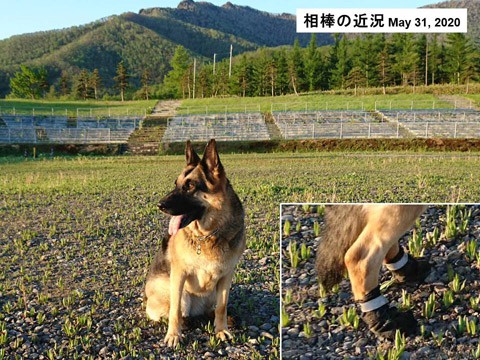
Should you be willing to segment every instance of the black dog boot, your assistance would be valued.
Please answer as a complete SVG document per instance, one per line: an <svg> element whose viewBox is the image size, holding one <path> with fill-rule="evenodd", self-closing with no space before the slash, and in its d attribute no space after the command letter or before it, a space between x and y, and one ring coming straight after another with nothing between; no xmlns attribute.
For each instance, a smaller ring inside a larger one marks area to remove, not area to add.
<svg viewBox="0 0 480 360"><path fill-rule="evenodd" d="M362 318L372 332L379 337L394 340L396 331L397 330L406 335L411 335L416 333L417 329L417 323L411 311L402 312L393 307L389 307L388 301L380 292L380 288L378 285L376 288L367 294L363 300L359 302L362 312Z"/></svg>
<svg viewBox="0 0 480 360"><path fill-rule="evenodd" d="M410 255L405 253L402 247L400 246L398 254L385 265L392 273L396 280L400 283L419 283L423 282L430 272L431 266L426 258L414 258Z"/></svg>

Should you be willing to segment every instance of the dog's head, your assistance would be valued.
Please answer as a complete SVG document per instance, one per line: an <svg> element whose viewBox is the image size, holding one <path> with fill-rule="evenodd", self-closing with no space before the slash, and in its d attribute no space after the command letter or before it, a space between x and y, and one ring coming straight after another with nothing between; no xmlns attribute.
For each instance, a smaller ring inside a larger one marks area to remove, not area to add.
<svg viewBox="0 0 480 360"><path fill-rule="evenodd" d="M186 166L178 177L175 182L175 189L164 197L159 204L160 210L172 216L169 227L169 234L174 235L182 228L188 226L192 221L199 220L212 208L220 208L227 183L225 172L220 160L217 149L215 140L211 139L205 149L202 159L201 160L193 148L191 142L187 141L185 152L186 158Z"/></svg>

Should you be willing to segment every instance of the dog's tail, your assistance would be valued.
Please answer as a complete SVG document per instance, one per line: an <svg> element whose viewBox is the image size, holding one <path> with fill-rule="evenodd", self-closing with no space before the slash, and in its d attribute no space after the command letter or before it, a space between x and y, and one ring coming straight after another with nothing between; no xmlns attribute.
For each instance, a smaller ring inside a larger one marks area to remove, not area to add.
<svg viewBox="0 0 480 360"><path fill-rule="evenodd" d="M344 258L346 252L358 237L366 225L366 215L363 206L359 205L332 205L325 208L325 218L326 226L316 254L316 268L320 285L328 290L342 280L346 268Z"/></svg>

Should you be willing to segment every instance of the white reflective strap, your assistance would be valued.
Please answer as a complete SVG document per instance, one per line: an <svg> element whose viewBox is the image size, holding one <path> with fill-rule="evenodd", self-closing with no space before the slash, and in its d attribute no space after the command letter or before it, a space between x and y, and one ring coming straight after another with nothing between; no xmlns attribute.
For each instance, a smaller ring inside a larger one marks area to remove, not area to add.
<svg viewBox="0 0 480 360"><path fill-rule="evenodd" d="M361 311L363 312L367 312L375 310L388 303L388 300L382 295L379 296L371 300L366 302L360 303Z"/></svg>
<svg viewBox="0 0 480 360"><path fill-rule="evenodd" d="M389 263L385 264L386 268L392 271L395 271L400 269L406 265L408 261L408 254L406 253L404 253L401 259L398 261L394 263Z"/></svg>

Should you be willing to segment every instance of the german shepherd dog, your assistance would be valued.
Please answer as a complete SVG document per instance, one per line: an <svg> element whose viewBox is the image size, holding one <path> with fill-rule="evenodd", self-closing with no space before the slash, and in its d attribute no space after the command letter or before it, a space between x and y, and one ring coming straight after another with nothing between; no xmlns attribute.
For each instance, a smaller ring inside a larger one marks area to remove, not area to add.
<svg viewBox="0 0 480 360"><path fill-rule="evenodd" d="M186 145L186 166L176 180L174 190L165 196L159 203L160 210L172 216L169 225L170 239L165 239L150 268L145 287L146 311L149 318L157 322L161 317L168 318L168 330L164 340L169 347L175 347L181 340L182 317L214 314L215 333L219 339L224 340L232 337L227 327L227 305L234 269L245 248L244 210L241 203L228 180L218 154L215 140L210 140L201 160L194 150L189 140Z"/></svg>
<svg viewBox="0 0 480 360"><path fill-rule="evenodd" d="M380 337L393 339L397 329L408 335L416 332L417 324L411 311L401 312L393 307L389 307L388 300L380 293L379 280L379 273L383 262L399 283L418 283L423 281L427 276L430 270L430 266L427 260L414 258L405 252L399 244L399 238L410 229L426 207L419 205L406 205L372 204L370 205L335 205L327 206L325 210L325 217L326 227L317 251L316 268L320 284L327 290L341 281L346 268L350 280L355 301L360 304L362 318L372 332Z"/></svg>

